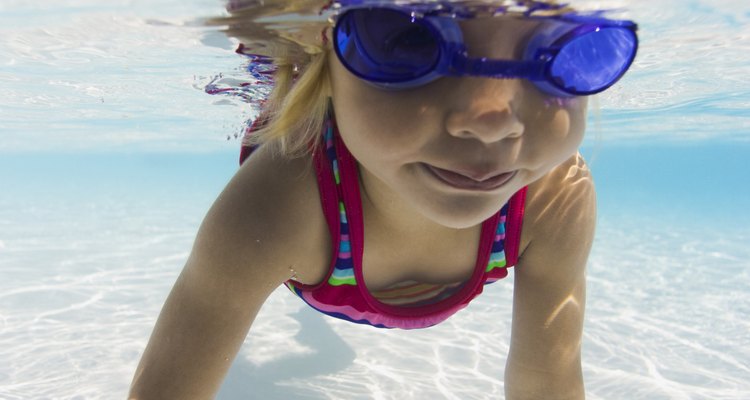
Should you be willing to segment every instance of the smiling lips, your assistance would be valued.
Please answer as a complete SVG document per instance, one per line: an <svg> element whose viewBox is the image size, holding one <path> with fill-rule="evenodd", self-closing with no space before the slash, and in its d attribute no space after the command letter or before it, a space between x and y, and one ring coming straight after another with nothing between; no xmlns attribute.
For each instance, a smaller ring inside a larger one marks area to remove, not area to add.
<svg viewBox="0 0 750 400"><path fill-rule="evenodd" d="M425 164L428 170L437 178L444 183L457 189L481 191L490 191L499 188L512 179L515 175L516 171L502 173L479 180L473 178L464 173L442 169L431 165Z"/></svg>

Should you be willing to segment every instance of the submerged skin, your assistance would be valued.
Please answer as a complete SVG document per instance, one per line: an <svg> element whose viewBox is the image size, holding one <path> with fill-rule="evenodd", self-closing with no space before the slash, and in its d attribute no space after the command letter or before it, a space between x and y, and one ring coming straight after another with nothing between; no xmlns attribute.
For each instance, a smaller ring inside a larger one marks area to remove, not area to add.
<svg viewBox="0 0 750 400"><path fill-rule="evenodd" d="M478 78L443 78L416 89L393 92L378 89L348 73L335 57L331 57L332 100L342 138L359 163L365 228L363 270L366 285L371 292L408 279L432 283L449 283L468 279L474 266L481 224L522 187L529 186L518 265L514 269L514 299L511 344L506 366L505 387L507 399L584 399L580 354L585 296L585 266L593 236L595 217L595 194L590 173L576 149L583 138L586 98L559 100L543 94L527 81ZM274 154L272 146L264 146L248 159L215 202L199 230L193 250L162 311L134 378L130 395L132 399L213 397L264 301L272 291L295 273L298 281L312 285L324 280L332 257L331 242L318 195L317 183L310 156L290 160ZM472 53L494 58L515 58L535 26L533 22L508 19L499 24L497 18L462 22L466 43ZM514 172L513 179L492 191L467 191L444 184L425 165L472 174L478 179L500 172Z"/></svg>

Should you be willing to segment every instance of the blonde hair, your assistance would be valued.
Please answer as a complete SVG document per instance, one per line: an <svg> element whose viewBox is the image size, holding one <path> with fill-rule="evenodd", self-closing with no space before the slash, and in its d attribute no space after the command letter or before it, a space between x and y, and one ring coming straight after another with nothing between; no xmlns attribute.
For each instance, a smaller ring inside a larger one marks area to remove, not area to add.
<svg viewBox="0 0 750 400"><path fill-rule="evenodd" d="M323 35L330 29L330 20L321 12L329 1L325 0L266 1L242 0L228 0L227 7L229 15L207 19L206 24L210 26L224 26L226 36L238 38L245 45L243 53L256 55L272 59L275 70L272 91L263 103L257 122L251 132L246 131L243 143L250 145L270 145L279 153L290 156L299 156L310 152L317 143L316 139L325 121L331 94L328 66L329 48Z"/></svg>
<svg viewBox="0 0 750 400"><path fill-rule="evenodd" d="M316 139L327 117L331 92L330 76L328 64L329 51L324 48L318 53L310 56L310 61L299 71L298 65L283 59L274 61L277 69L274 75L274 87L259 117L261 121L260 128L246 135L242 142L249 145L270 144L282 154L288 156L300 156L308 153L319 143Z"/></svg>

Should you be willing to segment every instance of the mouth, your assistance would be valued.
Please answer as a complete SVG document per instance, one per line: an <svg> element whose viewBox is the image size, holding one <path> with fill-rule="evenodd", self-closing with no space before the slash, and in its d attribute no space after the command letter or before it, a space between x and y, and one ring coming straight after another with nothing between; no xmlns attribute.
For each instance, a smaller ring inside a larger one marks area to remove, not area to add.
<svg viewBox="0 0 750 400"><path fill-rule="evenodd" d="M478 180L459 172L443 169L427 164L423 164L428 171L441 182L447 185L457 189L475 191L491 191L502 187L514 177L517 171L513 171L501 173Z"/></svg>

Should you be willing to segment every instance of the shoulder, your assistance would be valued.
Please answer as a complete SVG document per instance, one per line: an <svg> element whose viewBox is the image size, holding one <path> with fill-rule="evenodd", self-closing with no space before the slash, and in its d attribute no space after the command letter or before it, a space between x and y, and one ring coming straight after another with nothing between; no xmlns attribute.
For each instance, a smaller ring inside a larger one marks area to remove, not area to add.
<svg viewBox="0 0 750 400"><path fill-rule="evenodd" d="M276 286L290 277L290 267L299 273L303 279L306 275L317 276L315 268L319 259L324 266L329 244L328 231L320 204L315 170L310 156L289 158L277 155L272 149L265 146L260 148L247 160L223 190L209 211L201 226L191 256L209 258L203 265L230 266L230 275L263 281Z"/></svg>
<svg viewBox="0 0 750 400"><path fill-rule="evenodd" d="M578 267L586 261L593 238L596 221L596 196L594 184L589 168L580 154L576 154L528 187L520 252L521 258L529 269L542 268L552 260L563 261ZM551 271L544 271L545 275Z"/></svg>
<svg viewBox="0 0 750 400"><path fill-rule="evenodd" d="M185 266L165 303L131 386L131 397L148 396L156 398L212 398L260 308L272 292L291 275L289 268L308 271L324 263L318 261L328 235L319 234L326 229L319 208L315 175L309 160L276 157L267 149L261 149L249 159L228 184L209 211L200 228L193 248ZM309 249L317 249L319 253L312 253Z"/></svg>
<svg viewBox="0 0 750 400"><path fill-rule="evenodd" d="M576 155L557 167L538 181L529 186L522 237L522 247L518 265L515 269L513 319L511 346L506 368L506 393L508 397L543 398L542 390L557 393L560 398L582 398L583 384L580 354L585 298L585 268L594 233L596 208L594 186L589 171L580 155Z"/></svg>

